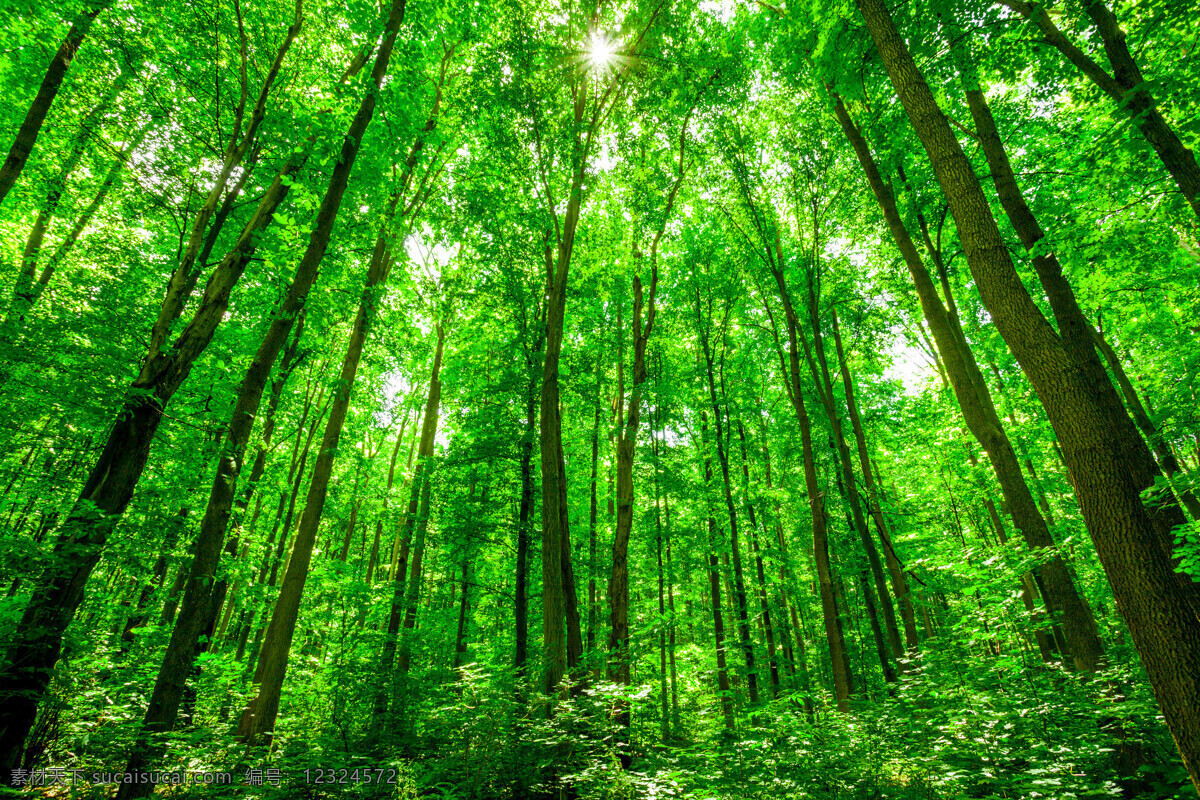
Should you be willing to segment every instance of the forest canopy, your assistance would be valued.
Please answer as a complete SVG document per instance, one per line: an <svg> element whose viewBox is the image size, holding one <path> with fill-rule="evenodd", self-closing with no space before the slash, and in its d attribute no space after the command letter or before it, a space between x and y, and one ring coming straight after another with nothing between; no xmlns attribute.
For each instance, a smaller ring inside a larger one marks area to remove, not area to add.
<svg viewBox="0 0 1200 800"><path fill-rule="evenodd" d="M811 0L542 0L0 0L0 539L0 795L61 797L728 798L1195 798L1200 790L1200 66L1194 6L1181 0Z"/></svg>

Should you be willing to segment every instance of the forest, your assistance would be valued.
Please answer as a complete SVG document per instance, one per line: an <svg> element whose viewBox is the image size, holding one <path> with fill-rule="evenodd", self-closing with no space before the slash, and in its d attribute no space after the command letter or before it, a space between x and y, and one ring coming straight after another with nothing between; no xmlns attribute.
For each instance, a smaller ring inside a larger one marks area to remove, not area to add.
<svg viewBox="0 0 1200 800"><path fill-rule="evenodd" d="M0 0L0 773L0 797L358 798L751 800L1195 799L1200 790L1200 208L1200 29L1186 0L15 0Z"/></svg>

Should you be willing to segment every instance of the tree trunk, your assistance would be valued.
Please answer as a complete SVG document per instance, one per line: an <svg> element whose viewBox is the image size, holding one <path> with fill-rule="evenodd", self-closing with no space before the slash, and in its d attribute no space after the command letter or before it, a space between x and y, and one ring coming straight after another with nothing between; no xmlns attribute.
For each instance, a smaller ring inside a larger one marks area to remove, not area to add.
<svg viewBox="0 0 1200 800"><path fill-rule="evenodd" d="M50 63L37 93L18 131L9 153L0 169L0 203L1 205L22 172L33 149L68 69L73 59L97 16L111 4L113 0L99 0L95 4L81 13L75 20Z"/></svg>
<svg viewBox="0 0 1200 800"><path fill-rule="evenodd" d="M7 335L11 337L22 327L28 312L41 292L41 283L37 278L37 266L47 230L56 216L60 202L68 181L85 152L87 144L97 132L102 116L128 80L123 74L111 87L105 98L87 114L81 123L70 152L58 170L58 174L50 181L45 200L40 207L30 230L21 258L20 267L14 286L12 299L4 323Z"/></svg>
<svg viewBox="0 0 1200 800"><path fill-rule="evenodd" d="M1089 326L1095 344L1107 363L1125 399L1126 406L1145 439L1152 447L1163 475L1168 478L1173 478L1181 472L1180 465L1169 445L1163 438L1147 411L1125 370L1117 354L1102 332ZM1177 489L1180 499L1194 520L1200 520L1200 501L1186 483L1182 487Z"/></svg>
<svg viewBox="0 0 1200 800"><path fill-rule="evenodd" d="M696 293L697 323L706 370L708 394L715 425L715 437L716 451L722 474L723 495L729 522L729 549L733 569L735 610L738 621L738 632L746 668L747 690L751 704L759 703L758 678L753 644L750 634L744 575L740 551L737 512L732 496L728 457L726 452L723 416L717 394L714 376L714 360L709 340L711 316L707 327L701 316L701 298L697 287Z"/></svg>
<svg viewBox="0 0 1200 800"><path fill-rule="evenodd" d="M119 154L105 175L99 188L88 205L81 213L66 236L51 255L38 277L31 291L31 306L35 305L48 286L59 265L63 264L93 220L97 212L104 203L112 189L120 184L121 174L128 163L131 156L140 146L151 131L153 125L145 125L138 132Z"/></svg>
<svg viewBox="0 0 1200 800"><path fill-rule="evenodd" d="M407 606L407 585L408 553L414 534L418 529L423 487L428 478L428 472L431 468L438 422L442 387L440 377L445 340L445 329L440 323L436 327L437 340L431 368L429 389L419 438L417 464L413 474L406 511L398 539L401 543L401 549L392 578L393 590L387 631L381 656L381 673L386 680L376 695L374 708L378 723L382 724L387 711L389 690L386 683L393 675L399 635Z"/></svg>
<svg viewBox="0 0 1200 800"><path fill-rule="evenodd" d="M214 270L198 308L169 351L147 360L128 392L102 452L59 535L52 567L44 572L26 608L19 630L23 632L12 646L8 663L0 677L0 698L13 698L0 704L0 769L14 767L58 657L62 636L82 598L85 585L101 554L111 530L127 506L148 461L150 447L166 406L187 377L224 318L231 293L253 255L261 230L271 223L274 211L287 193L292 176L305 160L301 151L285 165L259 203L235 245Z"/></svg>
<svg viewBox="0 0 1200 800"><path fill-rule="evenodd" d="M1141 502L1137 482L1125 460L1125 448L1117 441L1090 385L1021 283L973 170L881 0L856 0L892 82L927 153L954 217L972 275L986 308L1040 397L1062 446L1075 485L1080 508L1186 768L1200 792L1200 608L1176 578L1153 520Z"/></svg>
<svg viewBox="0 0 1200 800"><path fill-rule="evenodd" d="M597 563L598 484L599 454L599 435L603 390L601 360L597 358L597 383L591 446L591 468L590 483L588 563L589 576L588 589L588 615L586 649L589 654L594 654L596 646L597 590Z"/></svg>
<svg viewBox="0 0 1200 800"><path fill-rule="evenodd" d="M514 662L518 685L523 688L527 679L528 645L528 564L531 518L534 501L534 478L532 458L537 419L537 387L535 379L531 379L527 385L526 398L526 421L524 434L519 448L521 487L517 526L515 593L515 649Z"/></svg>
<svg viewBox="0 0 1200 800"><path fill-rule="evenodd" d="M958 64L967 99L1002 207L1028 252L1057 322L1062 346L1075 365L1081 378L1089 384L1097 408L1111 427L1111 438L1119 448L1139 491L1152 487L1159 470L1148 445L1153 439L1143 440L1122 403L1096 351L1093 327L1083 314L1054 252L1041 252L1037 245L1046 236L1023 196L985 96L979 84L966 44L961 41L951 50ZM1098 25L1119 80L1128 82L1127 89L1142 83L1141 75L1124 45L1124 37L1111 14L1100 0L1089 0L1083 5ZM1166 552L1174 552L1175 529L1186 521L1181 509L1171 501L1150 512ZM1183 150L1172 163L1188 166L1176 178L1189 174L1192 188L1189 200L1200 215L1200 172L1190 151ZM1193 602L1200 609L1200 589L1187 575L1179 575L1186 592L1193 593ZM1143 86L1134 93L1134 99L1145 96L1150 105L1147 120L1157 115ZM1183 149L1172 133L1174 144Z"/></svg>
<svg viewBox="0 0 1200 800"><path fill-rule="evenodd" d="M282 368L282 376L272 389L264 443L269 444L282 383L292 368L298 342L303 329L302 306L317 272L315 262L306 274L298 270L284 304L271 312L271 323L239 387L237 400L226 428L223 447L204 516L193 549L193 557L179 615L161 665L143 723L143 729L128 761L127 772L143 771L159 756L161 749L153 740L156 735L173 729L186 680L193 672L195 660L201 651L199 637L207 632L210 638L217 610L224 597L226 583L216 577L220 554L236 496L238 478L262 397L278 357L292 333L294 319L301 318ZM121 784L118 800L149 796L152 784ZM237 537L230 540L233 555L237 553ZM265 448L259 451L265 468Z"/></svg>
<svg viewBox="0 0 1200 800"><path fill-rule="evenodd" d="M644 299L640 278L635 274L632 279L634 301L632 319L634 351L633 373L625 418L619 427L617 450L617 510L609 598L611 613L609 680L630 686L629 639L629 622L628 547L633 524L633 466L637 434L641 417L641 391L647 377L645 353L656 315L655 298L657 287L657 259L651 254L651 281L648 297ZM619 715L619 725L627 728L629 724L629 709L624 706ZM645 301L646 322L641 324ZM629 756L622 754L623 764Z"/></svg>
<svg viewBox="0 0 1200 800"><path fill-rule="evenodd" d="M369 558L365 581L368 586L373 586L376 568L379 562L380 548L382 538L384 521L387 516L392 489L394 484L397 458L403 441L409 418L407 412L401 424L389 462L388 477L383 500L383 509L376 523L373 543Z"/></svg>
<svg viewBox="0 0 1200 800"><path fill-rule="evenodd" d="M255 677L260 690L244 711L238 729L238 735L249 744L270 736L277 716L282 686L312 552L355 379L366 339L377 314L378 290L384 285L393 262L392 245L389 228L394 214L390 213L377 238L334 395L288 568L264 641ZM376 96L387 73L397 33L404 17L406 0L393 0L381 45L376 56L367 90L343 143L342 157L334 174L344 166L345 177L338 181L336 197L323 200L319 218L335 216L360 143L374 113ZM410 152L408 168L410 173L417 144ZM392 200L392 211L397 207L399 198L397 193Z"/></svg>
<svg viewBox="0 0 1200 800"><path fill-rule="evenodd" d="M409 722L405 713L407 701L407 676L411 666L412 648L424 571L424 559L430 511L432 476L432 464L428 462L422 473L420 504L414 534L410 569L404 600L404 613L397 650L396 669L393 675L392 698L392 717L406 726Z"/></svg>
<svg viewBox="0 0 1200 800"><path fill-rule="evenodd" d="M900 614L904 629L905 647L910 655L919 651L914 609L910 589L899 558L894 549L883 514L874 474L871 465L864 431L858 411L852 376L843 348L836 306L831 307L832 331L846 399L848 413L856 443L860 467L867 492L867 501L869 510L884 551L884 559L896 598L900 606Z"/></svg>
<svg viewBox="0 0 1200 800"><path fill-rule="evenodd" d="M1053 547L1054 543L1023 476L1019 462L992 403L991 396L961 331L938 296L931 278L900 216L890 187L883 182L867 144L840 100L835 99L835 112L858 157L912 278L926 319L929 323L950 383L969 429L985 450L1001 488L1008 511L1029 547L1036 551ZM1062 559L1056 556L1043 563L1034 573L1049 610L1062 612L1067 640L1076 667L1086 672L1096 670L1103 657L1103 648L1090 610L1080 596Z"/></svg>
<svg viewBox="0 0 1200 800"><path fill-rule="evenodd" d="M835 701L839 712L849 712L849 698L854 692L853 680L843 634L838 617L838 607L834 596L833 573L829 557L828 532L824 502L824 491L818 480L811 430L811 424L801 386L800 348L798 341L799 322L784 279L782 245L776 236L771 272L775 280L784 311L789 345L787 372L785 377L801 434L806 490L812 522L813 548L824 627L830 652Z"/></svg>
<svg viewBox="0 0 1200 800"><path fill-rule="evenodd" d="M652 418L651 440L654 475L655 540L656 548L657 574L657 591L659 622L658 649L659 647L660 741L665 742L670 740L672 733L668 671L667 629L670 625L667 615L667 583L664 557L665 545L662 518L660 483L659 445L656 431L661 427L661 415L660 398L656 397L655 412Z"/></svg>
<svg viewBox="0 0 1200 800"><path fill-rule="evenodd" d="M772 697L778 696L780 689L780 681L777 657L775 629L772 624L764 564L759 545L757 517L750 493L749 462L744 425L740 417L737 421L737 427L742 459L742 488L749 525L748 534L755 563L759 604L767 647L769 676Z"/></svg>
<svg viewBox="0 0 1200 800"><path fill-rule="evenodd" d="M720 549L718 530L711 503L711 487L713 475L710 451L706 449L704 463L704 480L710 496L706 499L708 535L708 573L711 603L714 621L713 643L716 651L717 661L717 687L726 731L732 731L735 726L733 695L727 665L721 591L721 580L718 553ZM707 440L708 432L708 413L701 410L702 432L702 439Z"/></svg>
<svg viewBox="0 0 1200 800"><path fill-rule="evenodd" d="M465 554L461 564L461 571L462 577L461 581L460 598L453 664L453 669L458 670L464 662L467 651L467 641L466 634L468 621L469 599L469 570L470 560Z"/></svg>
<svg viewBox="0 0 1200 800"><path fill-rule="evenodd" d="M904 652L901 642L894 609L878 551L868 529L856 488L851 455L844 436L840 415L833 392L833 386L820 325L817 293L813 274L817 268L815 262L808 274L809 316L816 359L809 356L810 369L832 431L834 449L840 468L839 484L847 501L851 526L856 532L867 556L873 581L872 585L882 610L883 626L880 631L873 597L865 595L866 605L873 632L886 637L886 647L879 647L883 640L876 641L886 682L896 682L896 672L889 658L900 659ZM807 343L801 335L801 341L808 353ZM814 261L816 244L814 239Z"/></svg>

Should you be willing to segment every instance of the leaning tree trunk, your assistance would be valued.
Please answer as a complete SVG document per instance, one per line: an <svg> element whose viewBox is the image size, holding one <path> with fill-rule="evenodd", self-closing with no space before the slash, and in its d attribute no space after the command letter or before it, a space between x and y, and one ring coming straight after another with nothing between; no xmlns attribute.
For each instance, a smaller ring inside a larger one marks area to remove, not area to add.
<svg viewBox="0 0 1200 800"><path fill-rule="evenodd" d="M1113 438L1122 449L1134 480L1142 492L1153 486L1160 469L1150 450L1154 438L1143 439L1126 410L1096 351L1093 327L1085 317L1054 253L1037 247L1046 235L1022 194L988 103L980 85L967 44L958 36L958 43L952 47L981 147L987 160L1002 207L1029 254L1057 322L1062 344L1083 378L1089 382L1096 403L1111 425ZM1182 510L1173 502L1166 502L1151 512L1163 545L1169 554L1174 550L1175 530L1186 521ZM1107 47L1114 33L1105 34L1103 20L1112 16L1099 0L1091 0L1084 6L1097 15ZM1180 575L1186 591L1200 593L1200 585L1194 585L1188 576ZM1195 189L1200 191L1200 173L1192 157L1190 169L1194 171ZM1121 34L1118 50L1131 62ZM1135 64L1127 77L1141 79ZM1120 54L1109 51L1115 65L1119 63ZM946 26L953 32L958 28L951 19ZM1163 463L1164 472L1170 467Z"/></svg>
<svg viewBox="0 0 1200 800"><path fill-rule="evenodd" d="M896 671L891 659L901 659L903 652L895 612L877 549L869 532L856 486L851 456L843 431L840 415L833 392L833 386L820 323L817 292L813 273L817 268L815 262L808 274L809 318L816 358L808 357L810 370L833 435L834 454L840 468L839 485L847 501L850 527L856 532L867 556L873 582L869 584L864 594L872 631L875 636L885 682L893 684L896 680ZM872 590L878 598L884 625L879 626ZM802 336L801 341L808 356L808 344Z"/></svg>
<svg viewBox="0 0 1200 800"><path fill-rule="evenodd" d="M1096 347L1100 351L1119 386L1127 407L1143 436L1152 447L1164 476L1173 479L1182 471L1179 462L1171 448L1151 418L1123 366L1120 359L1102 331L1093 328L1092 333ZM1194 520L1200 520L1200 500L1185 482L1176 489L1183 504Z"/></svg>
<svg viewBox="0 0 1200 800"><path fill-rule="evenodd" d="M1157 103L1127 45L1125 34L1111 10L1100 0L1086 0L1081 5L1096 26L1112 69L1111 74L1073 43L1055 23L1043 5L1017 0L1000 0L1003 4L1023 15L1041 32L1043 41L1058 49L1060 53L1115 102L1124 114L1130 118L1151 146L1195 213L1200 217L1200 170L1192 150L1185 146L1157 108Z"/></svg>
<svg viewBox="0 0 1200 800"><path fill-rule="evenodd" d="M219 559L236 496L238 479L260 403L278 357L289 337L316 275L317 262L307 258L302 261L284 302L269 316L272 321L240 385L237 400L225 429L226 434L205 513L193 547L193 558L178 617L165 653L143 722L143 731L130 756L126 772L138 772L151 765L161 751L152 738L173 728L186 681L193 670L199 652L199 637L207 631L210 637L217 603L223 600L225 584L216 577ZM117 799L149 796L153 787L149 784L121 784Z"/></svg>
<svg viewBox="0 0 1200 800"><path fill-rule="evenodd" d="M1178 582L1153 520L1141 502L1138 484L1089 382L1022 285L978 180L882 0L856 0L891 80L927 153L953 214L972 275L987 310L1040 397L1063 449L1085 521L1186 768L1200 792L1200 607Z"/></svg>
<svg viewBox="0 0 1200 800"><path fill-rule="evenodd" d="M48 259L29 292L29 305L31 309L42 296L60 265L64 263L79 241L106 200L111 190L120 184L121 176L131 156L140 146L151 131L153 124L147 124L141 128L118 155L104 177L99 188L89 203L76 219L71 229Z"/></svg>
<svg viewBox="0 0 1200 800"><path fill-rule="evenodd" d="M3 330L6 337L10 337L23 325L26 316L41 292L37 275L37 266L48 229L55 218L64 192L70 177L77 167L87 148L87 144L97 133L102 116L123 87L126 79L123 75L110 89L106 97L88 113L81 123L69 154L59 168L56 176L50 180L45 199L41 205L30 229L21 258L19 271L14 286L12 299L3 324Z"/></svg>
<svg viewBox="0 0 1200 800"><path fill-rule="evenodd" d="M258 687L257 693L244 710L238 728L238 736L252 745L271 736L278 713L282 687L312 554L354 382L367 335L376 316L376 289L385 282L392 260L390 246L382 234L377 241L326 424L291 556L263 643L254 680ZM403 11L402 0L398 0L399 10L394 5L392 17L397 28ZM393 32L385 44L389 44L395 40Z"/></svg>
<svg viewBox="0 0 1200 800"><path fill-rule="evenodd" d="M73 59L97 16L111 4L114 0L99 0L76 18L49 65L39 89L32 102L0 171L0 203L1 205L22 172L39 136L47 116Z"/></svg>
<svg viewBox="0 0 1200 800"><path fill-rule="evenodd" d="M882 179L868 145L840 99L835 97L835 111L843 130L854 149L912 279L925 317L931 328L938 352L968 428L986 452L1003 494L1009 512L1029 547L1034 550L1048 550L1054 547L1053 539L1024 478L1015 452L992 403L990 394L969 348L938 295L929 273L901 217L891 188ZM1035 570L1039 587L1050 611L1062 611L1065 636L1076 667L1086 672L1094 671L1101 664L1104 651L1090 610L1079 594L1062 559L1055 555Z"/></svg>
<svg viewBox="0 0 1200 800"><path fill-rule="evenodd" d="M301 151L286 164L264 195L232 250L215 268L196 313L169 350L147 361L131 386L103 450L60 533L53 558L34 591L25 612L6 667L0 677L0 769L13 768L50 679L65 630L82 599L86 582L99 559L111 530L127 506L146 465L152 441L169 402L211 340L227 309L230 295L252 257L261 232L268 224L305 158Z"/></svg>
<svg viewBox="0 0 1200 800"><path fill-rule="evenodd" d="M263 644L255 677L259 691L244 711L238 727L238 735L247 742L254 743L270 735L277 717L282 686L308 570L340 438L365 341L377 314L377 292L384 284L393 262L392 244L386 224L377 238L322 440L291 557ZM381 45L376 55L368 87L343 144L343 161L352 165L360 142L374 112L377 94L387 73L396 37L405 14L406 0L393 0ZM335 216L337 208L333 206L327 213Z"/></svg>

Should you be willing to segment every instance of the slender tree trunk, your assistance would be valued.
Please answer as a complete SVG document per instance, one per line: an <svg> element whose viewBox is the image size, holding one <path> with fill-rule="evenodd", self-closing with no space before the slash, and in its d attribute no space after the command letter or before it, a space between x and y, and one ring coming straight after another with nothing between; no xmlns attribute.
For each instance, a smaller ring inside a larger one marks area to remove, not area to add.
<svg viewBox="0 0 1200 800"><path fill-rule="evenodd" d="M725 448L724 422L714 379L714 361L709 340L709 331L701 316L701 299L697 288L696 298L697 314L697 324L700 336L702 353L705 360L709 399L714 418L716 451L722 472L723 494L730 527L729 548L733 569L735 612L737 617L739 638L746 666L747 690L751 704L759 703L758 678L753 643L751 639L743 568L740 553L737 512L732 496L728 457Z"/></svg>
<svg viewBox="0 0 1200 800"><path fill-rule="evenodd" d="M834 453L840 466L839 485L847 501L850 527L856 532L867 556L873 582L872 586L882 609L883 627L880 628L874 599L869 592L864 596L873 634L878 634L877 649L881 658L881 666L886 682L893 683L897 678L890 658L899 659L903 653L895 612L877 549L868 530L856 486L851 456L844 435L840 416L836 403L819 317L818 300L813 273L817 269L815 265L808 275L809 313L816 359L809 358L810 367L833 434ZM807 342L801 337L807 354ZM886 646L880 647L883 641L886 634ZM814 263L816 259L814 242Z"/></svg>
<svg viewBox="0 0 1200 800"><path fill-rule="evenodd" d="M704 480L710 497L706 498L708 535L708 571L710 598L714 621L713 642L717 657L717 687L726 731L732 731L735 726L733 695L728 672L725 642L724 624L722 612L721 579L718 553L720 549L718 529L712 507L711 490L713 475L711 454L706 446L704 462ZM701 410L702 438L707 442L708 434L708 413Z"/></svg>
<svg viewBox="0 0 1200 800"><path fill-rule="evenodd" d="M404 600L404 613L397 650L396 667L392 677L392 718L406 727L410 724L406 711L408 698L407 677L411 666L413 641L424 574L424 560L430 510L432 479L432 464L428 463L422 473L420 505L414 532L410 569Z"/></svg>
<svg viewBox="0 0 1200 800"><path fill-rule="evenodd" d="M597 587L597 548L599 441L599 435L603 389L601 360L597 358L597 388L591 444L591 459L589 523L588 566L589 571L588 594L588 615L586 648L589 654L594 654L596 645Z"/></svg>
<svg viewBox="0 0 1200 800"><path fill-rule="evenodd" d="M645 302L640 278L635 274L632 280L634 301L632 320L634 351L633 373L626 413L618 432L617 461L617 514L609 595L611 618L609 679L626 686L630 685L629 640L629 620L628 547L633 524L633 466L637 434L641 417L641 391L647 377L645 353L656 315L655 300L658 274L656 256L651 254L652 275L648 298ZM619 715L619 722L624 728L629 726L629 709L624 706ZM622 761L628 769L627 754L622 754ZM646 321L643 327L642 316L645 307Z"/></svg>
<svg viewBox="0 0 1200 800"><path fill-rule="evenodd" d="M111 4L113 0L98 0L77 17L47 68L44 78L17 133L14 141L0 171L0 203L1 205L22 172L33 149L49 112L71 63L97 16Z"/></svg>
<svg viewBox="0 0 1200 800"><path fill-rule="evenodd" d="M675 181L667 197L663 219L650 244L648 259L651 273L649 289L644 293L638 269L644 256L636 244L632 250L634 269L632 279L633 309L631 330L634 350L633 371L628 404L625 409L618 408L618 412L624 416L618 428L617 465L617 513L609 597L611 610L610 657L609 678L624 685L630 685L628 547L633 525L633 465L641 412L640 408L642 388L647 378L645 355L648 342L653 330L657 309L655 303L658 285L658 248L673 209L674 203L685 176L685 148L688 123L692 112L691 108L685 116L679 139L679 156ZM627 706L623 706L619 716L621 726L628 728L630 719ZM629 768L630 756L626 751L620 757L625 768ZM619 365L619 379L623 377Z"/></svg>
<svg viewBox="0 0 1200 800"><path fill-rule="evenodd" d="M750 491L749 461L744 424L740 418L736 422L741 450L742 462L742 488L749 525L748 535L755 561L759 604L767 647L769 676L772 697L778 696L780 689L780 681L776 649L776 638L770 610L763 558L759 546L757 517Z"/></svg>
<svg viewBox="0 0 1200 800"><path fill-rule="evenodd" d="M667 615L667 603L666 599L667 585L664 556L665 545L663 529L659 473L660 469L657 431L661 425L661 417L660 398L656 397L655 410L652 420L651 440L654 469L654 493L656 557L657 565L657 591L659 622L658 644L659 648L660 740L666 743L672 736L668 671L667 629L670 625Z"/></svg>
<svg viewBox="0 0 1200 800"><path fill-rule="evenodd" d="M542 549L543 628L542 632L544 665L540 690L544 695L555 696L566 670L565 614L562 516L559 507L560 484L565 483L566 476L560 472L559 449L561 441L558 370L561 353L566 297L566 271L569 265L570 248L563 239L550 285L547 311L545 349L539 408L540 432L539 440L542 481ZM573 195L567 218L572 235L577 224L580 199Z"/></svg>
<svg viewBox="0 0 1200 800"><path fill-rule="evenodd" d="M143 625L148 615L148 607L155 592L161 589L165 581L168 564L168 555L173 549L190 510L187 506L182 506L174 518L174 524L169 525L160 547L159 553L152 568L152 578L143 587L134 611L127 620L122 633L121 653L125 654L134 640L133 631Z"/></svg>
<svg viewBox="0 0 1200 800"><path fill-rule="evenodd" d="M578 604L578 597L573 566L573 550L569 536L567 492L565 480L560 483L559 492L559 511L561 522L561 531L564 605L564 612L567 632L566 645L567 667L577 673L583 658L583 644L581 620ZM565 456L563 450L560 430L559 435L559 473L565 476Z"/></svg>
<svg viewBox="0 0 1200 800"><path fill-rule="evenodd" d="M64 263L87 229L112 190L121 184L121 176L131 157L139 148L151 131L153 125L144 125L119 154L105 175L99 188L89 203L80 214L71 229L49 258L32 289L31 305L35 305L49 284L59 265Z"/></svg>
<svg viewBox="0 0 1200 800"><path fill-rule="evenodd" d="M880 595L867 577L866 573L860 572L859 577L864 609L875 647L876 657L879 662L885 683L894 684L897 680L896 671L891 659L877 602ZM859 531L860 541L864 538L850 510L851 503L842 472L835 467L834 478L839 494L842 498L847 532ZM835 443L830 441L834 464L842 464L841 454ZM835 597L839 607L844 613L849 611L844 594ZM886 596L886 586L883 595Z"/></svg>
<svg viewBox="0 0 1200 800"><path fill-rule="evenodd" d="M56 216L63 193L71 176L85 152L90 141L97 133L102 117L128 79L123 74L111 87L104 99L88 113L81 123L70 152L59 168L58 173L49 183L45 200L40 207L30 230L21 258L20 267L14 286L12 299L4 324L9 337L24 324L25 317L41 292L37 278L37 264L40 257L46 233Z"/></svg>
<svg viewBox="0 0 1200 800"><path fill-rule="evenodd" d="M811 692L802 627L799 620L797 606L799 601L795 599L796 585L784 533L779 507L777 503L774 508L776 544L779 573L779 594L780 606L783 611L782 620L783 639L789 672L793 686L799 688L803 694L803 704L807 715L811 718L813 711ZM768 492L772 491L773 487L770 452L764 433L763 449L764 475Z"/></svg>
<svg viewBox="0 0 1200 800"><path fill-rule="evenodd" d="M437 340L431 369L429 389L419 438L417 462L409 492L409 499L398 540L402 543L392 580L393 590L387 631L381 656L381 674L390 680L393 675L399 636L407 607L408 588L406 584L409 550L414 533L418 530L423 487L428 478L428 472L431 468L439 414L442 387L440 377L445 340L445 329L439 323L436 328ZM388 690L385 683L375 697L375 714L378 722L382 725L388 706Z"/></svg>
<svg viewBox="0 0 1200 800"><path fill-rule="evenodd" d="M773 263L771 271L778 288L785 315L789 344L787 380L790 398L800 427L804 467L805 483L812 523L814 556L823 621L830 653L835 701L839 712L849 712L849 697L854 693L854 684L844 638L839 621L838 606L834 596L833 574L829 556L829 545L823 489L818 480L810 422L800 380L801 371L798 338L799 321L791 301L782 270L783 261L781 245L776 237Z"/></svg>
<svg viewBox="0 0 1200 800"><path fill-rule="evenodd" d="M366 339L378 311L377 298L393 263L391 224L394 213L390 213L377 238L334 395L288 568L264 641L255 677L259 692L244 710L237 733L249 744L271 735L277 717L282 686L312 552L353 387ZM376 56L367 90L345 139L339 168L344 166L347 179L363 135L373 116L377 94L387 73L397 33L404 17L406 0L393 0L381 45ZM339 182L336 203L327 195L321 211L335 217L346 184L344 179ZM407 167L410 175L418 144L411 149ZM392 201L392 211L397 208L400 195L395 194ZM434 115L439 102L434 100Z"/></svg>
<svg viewBox="0 0 1200 800"><path fill-rule="evenodd" d="M387 516L392 489L394 484L397 459L404 437L409 418L407 412L398 432L389 463L388 476L383 502L383 510L376 523L373 543L369 558L365 581L368 586L374 585L375 570L379 562L380 548L382 538L384 521Z"/></svg>
<svg viewBox="0 0 1200 800"><path fill-rule="evenodd" d="M239 387L238 397L226 428L226 434L205 513L193 549L193 557L179 615L160 668L143 723L143 730L129 758L126 772L141 772L159 756L160 748L152 738L173 728L187 678L193 673L195 660L202 650L198 638L206 632L211 639L212 627L227 584L216 576L220 554L236 496L238 478L259 406L277 359L292 332L294 320L301 314L302 304L316 275L316 263L306 275L298 271L284 304L271 313L271 323ZM282 382L290 371L304 323L301 319L281 376L270 400L271 413L267 422L273 432L273 411L282 390ZM121 784L118 799L149 796L151 784ZM236 536L230 542L234 555L238 549ZM264 433L265 442L270 443L270 433ZM266 450L259 450L264 462Z"/></svg>
<svg viewBox="0 0 1200 800"><path fill-rule="evenodd" d="M528 565L531 519L534 501L534 477L532 459L537 420L537 384L532 378L527 385L526 398L526 421L524 434L520 447L520 462L521 492L518 510L515 588L515 649L514 664L517 674L518 685L523 689L527 679L528 645ZM592 627L589 623L589 636Z"/></svg>
<svg viewBox="0 0 1200 800"><path fill-rule="evenodd" d="M871 465L864 431L858 411L852 376L843 348L838 317L836 307L831 307L832 330L847 403L847 408L856 443L860 467L867 492L867 504L884 552L884 559L892 585L892 589L899 604L905 639L905 647L910 655L920 651L915 621L915 612L909 587L902 565L894 549L883 514L874 474Z"/></svg>
<svg viewBox="0 0 1200 800"><path fill-rule="evenodd" d="M835 102L835 112L857 155L911 275L925 316L930 325L950 383L969 429L985 450L1001 488L1008 511L1029 547L1035 551L1054 547L1054 542L1025 481L1016 455L1000 421L977 364L958 327L938 296L931 278L900 216L890 187L883 182L865 140L838 98ZM1076 667L1087 672L1095 670L1103 659L1103 648L1091 613L1080 596L1062 559L1056 556L1047 560L1034 573L1049 610L1062 612L1067 640Z"/></svg>
<svg viewBox="0 0 1200 800"><path fill-rule="evenodd" d="M264 418L261 439L245 487L234 499L234 508L238 513L238 520L235 524L235 530L244 530L251 534L255 531L262 506L262 495L256 491L266 469L267 459L278 421L276 416L286 383L305 355L298 350L303 324L303 309L301 318L285 352L279 373L271 384L271 392ZM213 619L219 616L222 605L226 606L225 617L220 626L220 635L224 635L238 585L236 581L230 586L225 580L220 580L213 587ZM228 538L225 549L227 557L244 559L250 546L242 540L242 535ZM255 507L248 524L244 523L246 511L252 499L256 500ZM306 415L302 415L301 423L297 431L297 444L301 430Z"/></svg>
<svg viewBox="0 0 1200 800"><path fill-rule="evenodd" d="M469 568L470 562L468 556L464 555L461 565L461 574L462 574L457 628L455 640L455 652L453 662L453 669L458 670L464 662L467 651L467 641L466 634L468 622L469 598Z"/></svg>

